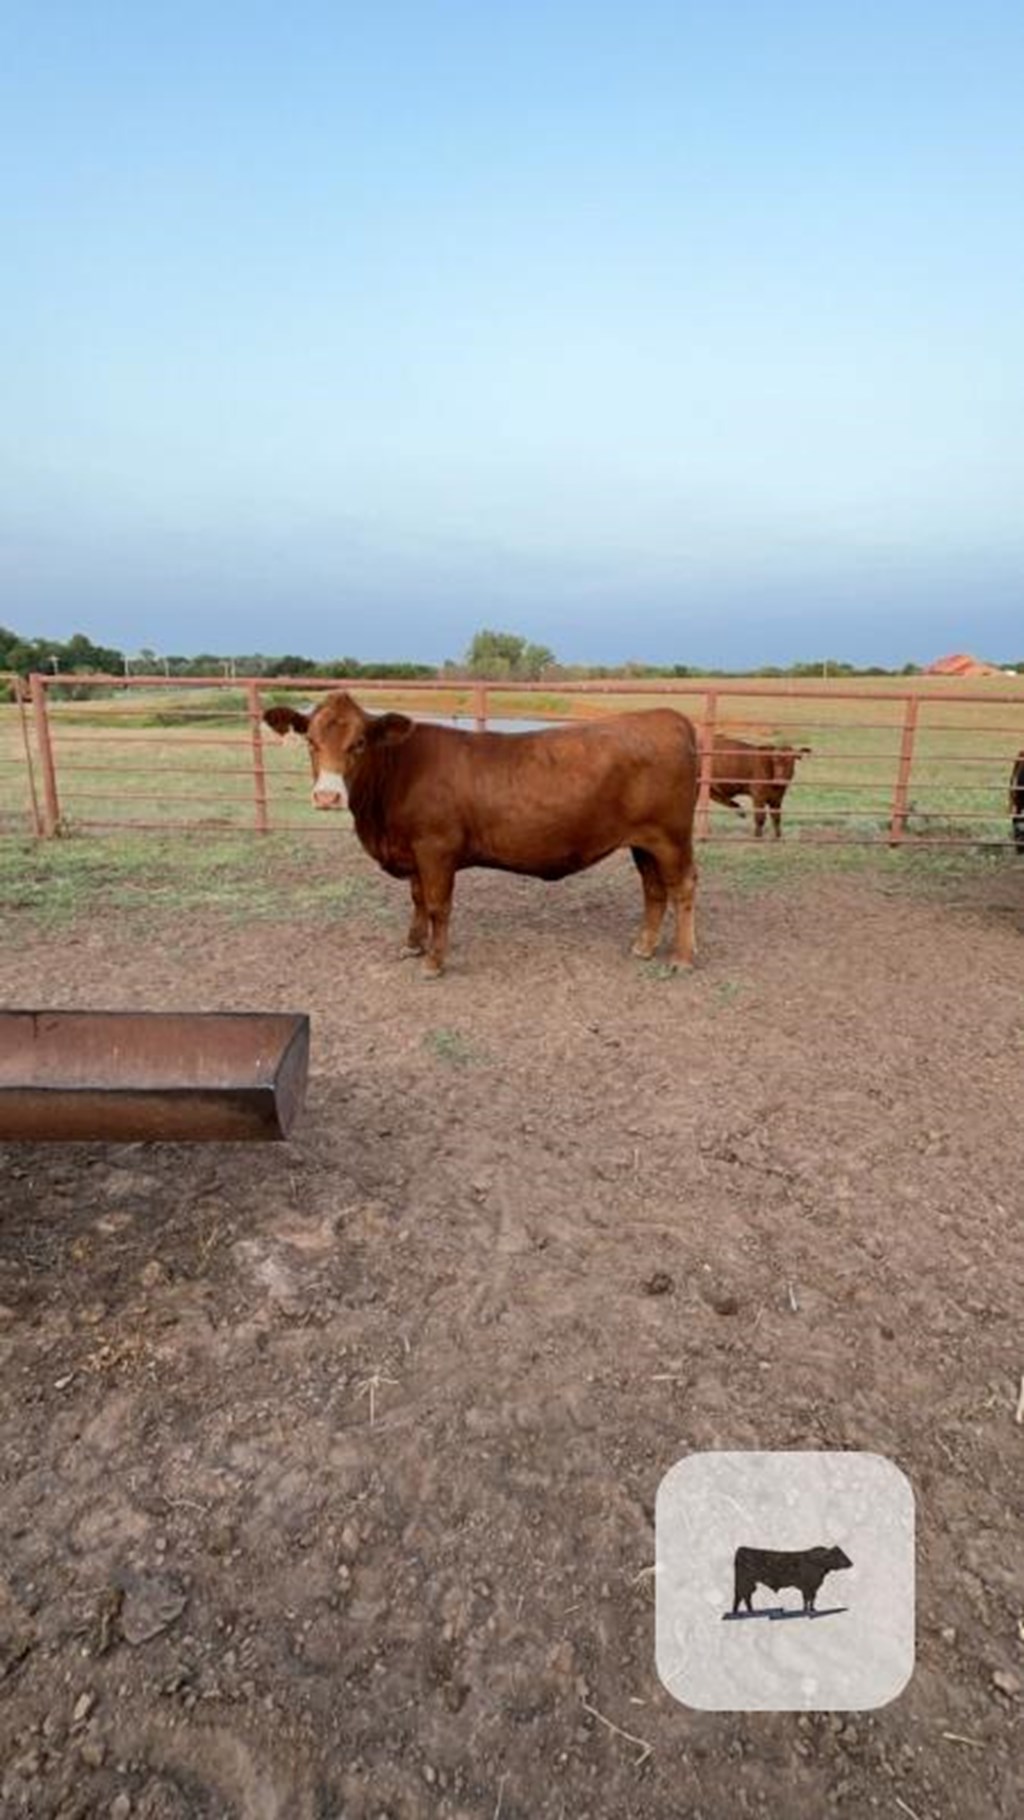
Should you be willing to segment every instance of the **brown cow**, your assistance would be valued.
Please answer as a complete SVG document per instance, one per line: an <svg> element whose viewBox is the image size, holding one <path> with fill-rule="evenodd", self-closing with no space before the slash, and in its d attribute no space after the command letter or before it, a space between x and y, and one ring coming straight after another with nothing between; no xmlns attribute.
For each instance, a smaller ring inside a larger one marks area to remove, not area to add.
<svg viewBox="0 0 1024 1820"><path fill-rule="evenodd" d="M1009 794L1009 811L1011 818L1015 851L1024 854L1024 749L1016 757L1011 772Z"/></svg>
<svg viewBox="0 0 1024 1820"><path fill-rule="evenodd" d="M436 976L444 965L455 873L469 867L488 867L553 881L586 868L629 845L643 886L644 918L632 952L645 960L654 956L669 899L676 914L671 966L690 966L694 957L694 903L696 878L691 836L699 772L693 724L672 708L638 711L580 725L519 734L471 732L412 720L401 714L367 715L346 692L332 692L309 715L284 706L267 709L263 718L277 733L298 732L308 743L314 779L313 802L320 809L338 808L347 799L360 843L387 873L410 881L414 910L404 953L424 955L424 971Z"/></svg>
<svg viewBox="0 0 1024 1820"><path fill-rule="evenodd" d="M761 745L743 741L733 736L717 735L712 740L710 795L712 800L734 808L741 816L745 812L734 799L738 796L750 796L753 808L756 837L764 834L766 811L770 813L776 838L781 838L781 805L799 758L811 752L809 747Z"/></svg>

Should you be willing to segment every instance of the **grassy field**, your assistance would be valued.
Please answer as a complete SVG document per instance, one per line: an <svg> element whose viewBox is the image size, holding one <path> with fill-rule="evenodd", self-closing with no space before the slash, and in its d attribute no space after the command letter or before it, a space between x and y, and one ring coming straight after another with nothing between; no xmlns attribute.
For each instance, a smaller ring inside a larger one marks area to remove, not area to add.
<svg viewBox="0 0 1024 1820"><path fill-rule="evenodd" d="M74 920L114 910L165 913L212 912L237 925L311 915L342 920L354 910L370 911L387 900L383 880L378 894L373 883L346 875L327 845L318 848L322 861L309 865L309 842L302 836L272 833L258 842L246 834L221 833L200 842L188 833L142 835L131 831L44 842L29 837L0 840L0 913L26 912L33 922L55 931Z"/></svg>
<svg viewBox="0 0 1024 1820"><path fill-rule="evenodd" d="M811 747L786 801L785 822L791 840L886 840L903 736L908 686L917 698L918 717L908 799L907 836L917 842L955 837L981 842L1008 840L1007 784L1012 758L1024 742L1024 684L1008 677L973 685L974 700L959 702L947 682L885 678L815 687L766 679L741 684L710 680L673 686L672 694L641 685L620 694L596 685L580 691L489 690L488 714L500 719L586 717L673 701L701 721L710 689L716 693L715 726L743 737L790 741ZM110 826L156 834L182 824L207 838L254 828L257 814L252 732L242 690L153 690L85 701L53 702L51 712L62 827L67 835ZM309 809L307 759L295 741L281 742L266 733L260 743L271 828L300 835L329 831L331 820ZM19 834L32 828L22 729L15 707L0 706L0 833ZM367 706L473 720L471 688L416 691L400 686L361 693ZM710 820L713 840L746 840L750 823L716 807ZM37 761L34 782L42 802L42 776ZM284 693L268 687L267 700Z"/></svg>
<svg viewBox="0 0 1024 1820"><path fill-rule="evenodd" d="M257 840L246 834L221 832L198 842L189 832L140 834L130 831L43 842L26 836L0 840L0 916L20 915L56 937L67 926L114 912L163 917L199 912L222 918L227 927L324 917L340 922L353 915L392 918L404 915L405 896L384 877L353 876L344 863L344 847L336 840L311 844L304 834L272 834ZM926 894L961 877L976 887L980 871L1017 880L1020 863L1004 852L942 847L875 848L852 844L733 844L722 841L704 851L701 862L703 880L720 880L732 894L787 893L810 875L868 876L894 891ZM338 835L337 818L324 818Z"/></svg>

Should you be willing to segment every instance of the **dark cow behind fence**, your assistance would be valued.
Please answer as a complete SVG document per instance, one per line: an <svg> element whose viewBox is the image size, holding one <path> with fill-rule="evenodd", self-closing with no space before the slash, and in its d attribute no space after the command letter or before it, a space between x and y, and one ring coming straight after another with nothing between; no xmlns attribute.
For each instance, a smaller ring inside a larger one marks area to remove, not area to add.
<svg viewBox="0 0 1024 1820"><path fill-rule="evenodd" d="M776 1590L792 1587L802 1592L804 1611L814 1612L816 1596L826 1575L834 1571L851 1567L852 1563L840 1547L820 1547L799 1551L773 1551L740 1546L736 1551L734 1559L734 1614L745 1603L748 1612L752 1611L752 1598L757 1584Z"/></svg>
<svg viewBox="0 0 1024 1820"><path fill-rule="evenodd" d="M1018 753L1011 772L1009 795L1009 811L1011 818L1015 850L1019 853L1024 853L1024 749Z"/></svg>
<svg viewBox="0 0 1024 1820"><path fill-rule="evenodd" d="M645 960L655 954L669 901L676 915L671 965L689 967L694 957L694 905L696 880L691 837L698 781L697 741L691 721L673 709L662 708L607 717L591 723L518 734L465 731L412 720L402 714L367 715L347 692L332 692L309 714L282 705L265 711L264 719L279 735L294 731L306 739L313 769L313 804L324 809L340 807L347 797L359 842L387 873L410 882L414 909L405 952L423 955L426 972L439 974L444 964L455 873L468 867L489 867L553 881L584 869L628 846L641 878L645 915L632 952Z"/></svg>
<svg viewBox="0 0 1024 1820"><path fill-rule="evenodd" d="M762 745L743 741L730 735L715 735L712 740L710 771L711 783L710 793L713 800L744 813L735 798L748 795L753 806L755 835L760 838L764 832L766 813L770 814L776 838L781 838L781 806L799 759L810 753L811 747Z"/></svg>

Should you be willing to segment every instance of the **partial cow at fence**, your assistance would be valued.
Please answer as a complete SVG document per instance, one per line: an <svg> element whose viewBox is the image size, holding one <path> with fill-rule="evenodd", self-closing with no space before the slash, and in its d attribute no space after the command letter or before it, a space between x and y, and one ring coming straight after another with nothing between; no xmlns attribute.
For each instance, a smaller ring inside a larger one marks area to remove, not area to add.
<svg viewBox="0 0 1024 1820"><path fill-rule="evenodd" d="M800 1551L775 1551L740 1546L736 1551L734 1559L734 1614L744 1603L751 1612L753 1594L758 1583L777 1591L786 1588L796 1588L802 1594L804 1610L814 1612L817 1593L828 1573L841 1569L850 1568L853 1564L841 1548L820 1546Z"/></svg>
<svg viewBox="0 0 1024 1820"><path fill-rule="evenodd" d="M632 951L642 959L654 956L669 901L676 915L671 965L687 966L693 961L696 872L691 846L698 776L697 741L691 721L671 708L657 708L531 733L472 732L420 722L397 713L368 715L347 692L333 692L309 714L284 706L268 709L263 718L280 735L293 731L306 738L312 766L314 805L328 810L348 801L360 843L387 873L410 882L414 909L405 952L423 955L426 972L438 974L444 964L455 872L484 866L553 881L587 868L622 847L630 847L643 887L644 917Z"/></svg>
<svg viewBox="0 0 1024 1820"><path fill-rule="evenodd" d="M710 771L712 800L743 812L735 798L749 796L753 807L755 836L760 837L764 834L766 814L770 814L776 839L781 837L781 807L787 789L792 780L798 760L810 752L810 746L780 746L747 742L730 735L715 735L712 741Z"/></svg>
<svg viewBox="0 0 1024 1820"><path fill-rule="evenodd" d="M1024 749L1018 753L1011 772L1009 792L1009 812L1011 817L1014 845L1017 853L1024 853Z"/></svg>

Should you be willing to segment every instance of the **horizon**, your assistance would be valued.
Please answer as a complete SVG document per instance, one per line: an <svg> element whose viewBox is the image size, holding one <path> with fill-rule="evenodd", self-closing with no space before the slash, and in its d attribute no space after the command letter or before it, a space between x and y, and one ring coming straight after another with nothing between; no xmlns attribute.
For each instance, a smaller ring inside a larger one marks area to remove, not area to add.
<svg viewBox="0 0 1024 1820"><path fill-rule="evenodd" d="M230 666L230 679L260 676L269 682L289 674L288 670L265 670L267 663L278 667L287 655L299 666L312 664L329 676L333 664L341 681L349 674L343 666L358 663L365 679L401 666L432 671L442 681L448 673L485 680L513 682L524 680L514 672L506 677L472 669L474 658L469 650L439 663L405 651L393 657L358 657L354 652L333 652L322 658L298 652L203 650L165 652L146 646L127 649L108 646L106 672L118 677L122 674L141 680L167 675L187 682L190 676L209 672L176 672L166 666L195 664L206 658L211 665ZM772 670L785 677L798 668L808 681L818 672L840 674L849 669L861 674L875 672L898 677L910 670L954 680L957 673L935 669L935 665L961 659L982 664L998 674L1016 676L1024 673L1024 659L963 650L940 653L926 662L909 657L886 665L874 658L856 664L833 653L796 657L784 664L770 660L760 664L713 666L692 663L662 664L639 655L612 664L586 658L567 660L554 651L542 675L558 681L557 672L576 670L617 674L648 670L663 673L675 667L691 677L723 676L756 677ZM52 655L41 656L31 667L62 677L101 675L105 673L98 661L103 643L78 626L70 639L83 638L98 649L82 663L80 653L73 653L74 663L68 667L67 641L45 636L22 638L10 628L0 625L0 673L10 660L4 656L5 641L49 647ZM508 637L508 628L477 628Z"/></svg>
<svg viewBox="0 0 1024 1820"><path fill-rule="evenodd" d="M7 370L0 444L2 617L29 638L87 636L128 651L304 651L314 660L457 661L480 625L510 626L569 665L642 662L737 670L806 661L809 648L863 667L1017 649L1023 598L1024 241L1011 231L1024 181L1024 18L1004 0L867 5L848 18L739 0L722 15L659 0L637 9L575 0L493 16L451 0L430 8L397 0L385 16L304 0L286 16L264 4L182 5L167 19L109 0L87 10L13 0L0 143L17 178L6 234L10 281L0 301Z"/></svg>

